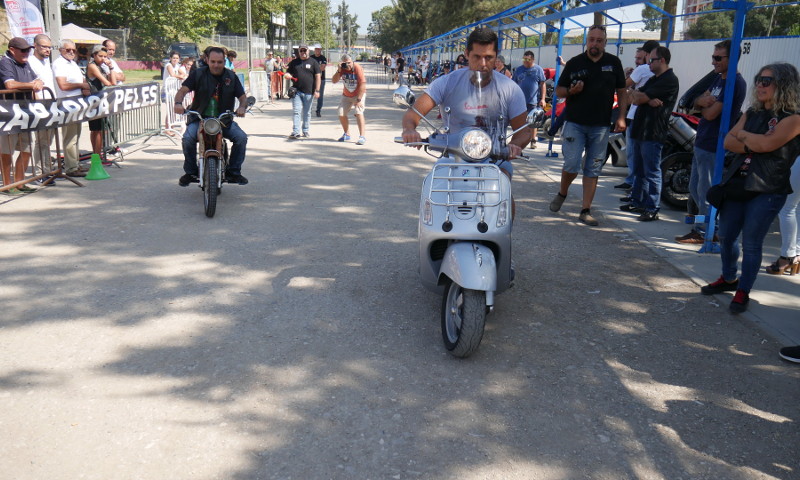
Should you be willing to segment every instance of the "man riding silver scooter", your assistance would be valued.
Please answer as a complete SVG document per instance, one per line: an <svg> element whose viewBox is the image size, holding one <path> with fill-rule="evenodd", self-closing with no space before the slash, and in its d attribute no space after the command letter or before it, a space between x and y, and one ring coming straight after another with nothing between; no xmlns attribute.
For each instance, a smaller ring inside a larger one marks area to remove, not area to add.
<svg viewBox="0 0 800 480"><path fill-rule="evenodd" d="M420 253L420 277L424 286L438 293L444 293L442 308L442 336L447 350L455 356L466 357L477 349L482 338L486 312L494 306L494 295L508 289L513 278L511 263L511 232L514 208L510 190L513 170L510 160L519 156L530 138L523 94L518 85L493 70L497 49L497 34L489 29L478 28L469 35L467 46L468 69L461 69L436 79L419 99L415 100L407 86L395 92L396 103L412 106L403 117L403 139L396 139L408 145L440 153L440 157L423 184L419 229ZM424 141L416 130L423 117L437 105L441 108L444 126ZM506 143L506 130L509 125L515 130Z"/></svg>

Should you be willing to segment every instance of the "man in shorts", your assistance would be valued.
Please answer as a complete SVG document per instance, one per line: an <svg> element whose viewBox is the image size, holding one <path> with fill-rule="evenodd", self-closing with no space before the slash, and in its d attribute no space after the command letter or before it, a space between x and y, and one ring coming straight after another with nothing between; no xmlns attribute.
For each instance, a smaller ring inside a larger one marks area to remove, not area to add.
<svg viewBox="0 0 800 480"><path fill-rule="evenodd" d="M18 90L20 93L7 94L5 98L19 100L33 100L32 92L40 92L45 85L38 77L28 62L28 58L33 48L23 37L15 37L10 40L6 54L0 60L0 78L5 89ZM3 135L0 139L0 157L2 161L2 173L3 185L9 185L23 180L31 154L30 147L30 136L29 131L17 134ZM7 194L15 194L32 190L28 185L23 187L8 189ZM11 178L12 156L15 151L20 152L15 165L13 182Z"/></svg>
<svg viewBox="0 0 800 480"><path fill-rule="evenodd" d="M627 105L624 70L618 57L605 52L607 38L605 26L593 24L588 31L586 51L568 61L559 79L555 94L560 98L566 98L566 122L562 133L564 162L559 190L549 206L552 212L559 211L567 195L569 187L579 174L583 171L583 200L579 220L586 225L597 226L599 222L589 213L596 190L598 179L607 151L609 129L615 92L618 99L619 113L615 126L615 132L624 132L626 128L625 116Z"/></svg>
<svg viewBox="0 0 800 480"><path fill-rule="evenodd" d="M358 145L363 145L366 143L365 134L365 120L364 116L366 88L366 79L362 67L354 62L349 54L344 54L341 58L341 63L337 66L337 71L332 78L332 83L338 83L341 79L343 82L343 93L338 110L339 119L344 131L343 135L339 139L340 143L350 139L349 130L349 124L347 116L350 110L353 108L359 131L359 137L356 143Z"/></svg>

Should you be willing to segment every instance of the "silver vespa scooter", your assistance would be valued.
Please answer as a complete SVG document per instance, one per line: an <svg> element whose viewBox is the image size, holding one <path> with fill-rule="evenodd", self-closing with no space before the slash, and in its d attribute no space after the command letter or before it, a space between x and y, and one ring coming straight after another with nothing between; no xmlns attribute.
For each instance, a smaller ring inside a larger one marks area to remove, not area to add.
<svg viewBox="0 0 800 480"><path fill-rule="evenodd" d="M504 118L498 119L499 128L470 127L457 132L449 132L449 108L443 110L444 128L438 129L413 107L415 96L406 85L394 91L393 100L397 104L414 110L434 131L426 140L408 146L423 146L426 152L433 152L439 157L423 183L420 204L418 231L420 280L426 288L443 296L441 312L441 327L443 342L448 352L457 357L467 357L478 349L483 335L486 316L493 308L496 295L508 289L512 284L514 273L511 258L512 207L511 182L497 165L509 157L506 141L523 128L532 128L544 123L544 112L540 109L532 111L528 116L526 125L507 135ZM396 143L404 143L401 137L395 137Z"/></svg>

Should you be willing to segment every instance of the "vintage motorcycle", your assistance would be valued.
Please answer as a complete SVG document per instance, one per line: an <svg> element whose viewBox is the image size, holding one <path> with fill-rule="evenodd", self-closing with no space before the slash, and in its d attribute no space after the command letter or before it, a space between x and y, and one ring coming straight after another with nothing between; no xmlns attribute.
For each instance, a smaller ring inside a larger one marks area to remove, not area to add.
<svg viewBox="0 0 800 480"><path fill-rule="evenodd" d="M215 214L217 198L221 193L222 185L225 180L225 173L227 169L229 155L227 143L222 133L223 127L227 126L233 119L234 113L230 111L225 112L216 117L202 118L199 112L187 110L185 115L200 117L200 125L198 129L198 154L197 158L199 185L203 192L204 210L207 217L212 218Z"/></svg>
<svg viewBox="0 0 800 480"><path fill-rule="evenodd" d="M540 109L529 114L526 125L506 136L505 120L499 117L496 124L467 128L454 132L449 129L450 108L443 108L444 128L438 129L413 107L415 96L407 86L400 86L393 94L394 103L415 111L434 132L426 139L408 146L423 146L426 152L432 152L437 161L423 183L420 202L418 230L419 274L423 287L442 295L441 328L443 342L448 352L457 357L466 357L478 350L483 334L487 313L492 311L496 296L511 287L514 274L511 258L512 206L511 181L496 164L508 157L506 141L518 131L544 122L544 112ZM395 142L404 143L402 137L396 137Z"/></svg>

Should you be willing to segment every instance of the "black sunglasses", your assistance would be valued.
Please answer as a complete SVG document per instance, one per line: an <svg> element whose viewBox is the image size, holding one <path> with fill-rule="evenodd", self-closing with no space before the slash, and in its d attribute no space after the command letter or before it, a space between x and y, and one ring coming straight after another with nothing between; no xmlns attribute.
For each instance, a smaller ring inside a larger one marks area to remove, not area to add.
<svg viewBox="0 0 800 480"><path fill-rule="evenodd" d="M654 62L662 59L664 57L653 57L648 60L648 64L652 64Z"/></svg>
<svg viewBox="0 0 800 480"><path fill-rule="evenodd" d="M712 55L712 60L718 62L722 61L723 58L728 58L728 56L727 55L723 56L716 55Z"/></svg>
<svg viewBox="0 0 800 480"><path fill-rule="evenodd" d="M600 25L596 24L589 27L589 31L596 29L598 29L604 32L606 31L606 27L604 25Z"/></svg>
<svg viewBox="0 0 800 480"><path fill-rule="evenodd" d="M305 49L299 49L299 52L306 52L309 50Z"/></svg>
<svg viewBox="0 0 800 480"><path fill-rule="evenodd" d="M755 81L756 85L760 85L765 88L771 86L774 80L774 77L770 76L756 76Z"/></svg>

